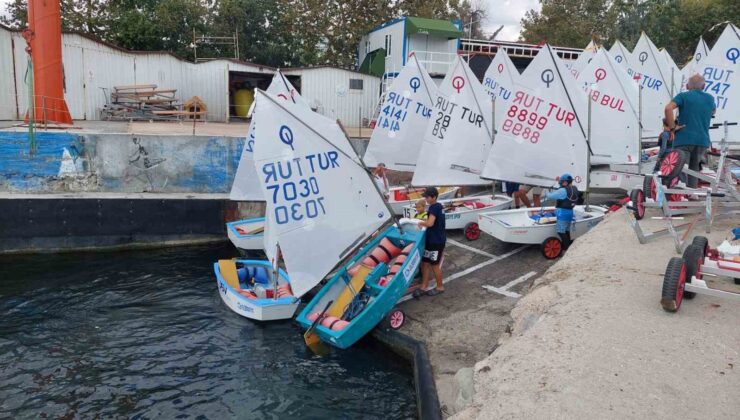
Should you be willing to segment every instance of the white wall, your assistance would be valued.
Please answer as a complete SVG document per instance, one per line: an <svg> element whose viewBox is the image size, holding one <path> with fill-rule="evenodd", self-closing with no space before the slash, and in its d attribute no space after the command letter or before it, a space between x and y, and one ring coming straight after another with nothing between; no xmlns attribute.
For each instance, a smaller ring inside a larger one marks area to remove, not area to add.
<svg viewBox="0 0 740 420"><path fill-rule="evenodd" d="M447 39L421 34L412 34L408 37L408 41L407 49L408 53L415 52L417 58L430 74L446 74L450 63L454 60L458 50L458 39Z"/></svg>
<svg viewBox="0 0 740 420"><path fill-rule="evenodd" d="M301 77L301 94L312 107L318 107L317 112L333 119L340 119L345 126L358 128L361 114L362 118L371 118L378 103L380 84L380 78L347 70L329 67L316 67L318 68L294 69L285 69L283 74ZM362 91L349 89L350 79L363 79L363 87Z"/></svg>
<svg viewBox="0 0 740 420"><path fill-rule="evenodd" d="M358 67L365 58L366 53L381 48L385 48L385 35L391 35L391 54L386 60L386 72L397 73L403 66L403 46L405 22L403 19L392 24L370 33L361 39L359 59ZM366 51L366 42L370 42Z"/></svg>
<svg viewBox="0 0 740 420"><path fill-rule="evenodd" d="M228 70L268 74L274 73L272 68L225 60L216 60L205 63L196 64L181 60L169 54L156 52L144 53L124 51L76 34L62 34L63 60L65 75L65 97L73 119L97 120L113 86L140 84L155 84L161 89L177 89L176 96L182 102L193 96L198 96L206 102L208 109L208 120L225 122L228 118ZM17 97L20 116L24 115L27 108L28 93L23 79L27 66L26 44L19 32L11 32L0 26L0 120L16 119L14 82L17 86ZM11 37L16 42L13 50L10 46ZM15 77L13 71L13 55L15 55ZM105 95L101 88L107 88Z"/></svg>

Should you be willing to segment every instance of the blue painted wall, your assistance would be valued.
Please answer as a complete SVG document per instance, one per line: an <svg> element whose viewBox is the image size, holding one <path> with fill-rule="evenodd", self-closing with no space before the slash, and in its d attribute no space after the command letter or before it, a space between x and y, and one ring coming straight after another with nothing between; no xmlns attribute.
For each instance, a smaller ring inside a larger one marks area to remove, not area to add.
<svg viewBox="0 0 740 420"><path fill-rule="evenodd" d="M28 133L0 132L0 191L39 193L79 191L122 192L164 192L229 193L244 143L244 138L216 137L141 136L114 134L81 135L66 133L37 133L37 152L33 157L29 153ZM60 178L59 173L65 148L76 162L77 173Z"/></svg>

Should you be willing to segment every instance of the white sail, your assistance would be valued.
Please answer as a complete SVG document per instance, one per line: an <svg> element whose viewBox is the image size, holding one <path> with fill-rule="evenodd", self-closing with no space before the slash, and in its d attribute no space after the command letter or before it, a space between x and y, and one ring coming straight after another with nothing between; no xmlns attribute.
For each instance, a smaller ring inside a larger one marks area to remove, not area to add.
<svg viewBox="0 0 740 420"><path fill-rule="evenodd" d="M631 54L627 48L618 40L616 40L609 51L611 56L617 64L622 65L626 71L631 66L630 62Z"/></svg>
<svg viewBox="0 0 740 420"><path fill-rule="evenodd" d="M734 122L740 122L740 82L740 40L740 30L732 24L728 24L713 47L706 60L702 60L699 66L706 82L704 91L712 95L715 99L717 109L713 123ZM740 126L730 126L729 131L729 141L740 142ZM723 136L723 129L709 130L713 142L719 142Z"/></svg>
<svg viewBox="0 0 740 420"><path fill-rule="evenodd" d="M660 52L663 57L664 64L666 69L664 72L666 78L666 82L669 83L671 97L673 97L680 92L681 81L682 81L681 75L681 71L675 62L672 57L665 48L661 48Z"/></svg>
<svg viewBox="0 0 740 420"><path fill-rule="evenodd" d="M505 113L512 98L514 85L516 81L520 78L520 73L502 47L495 55L484 76L483 81L483 87L490 96L496 100L495 105L496 109L495 116L496 121L500 121ZM496 126L495 122L492 126Z"/></svg>
<svg viewBox="0 0 740 420"><path fill-rule="evenodd" d="M662 130L662 122L665 105L672 99L670 81L670 74L666 73L668 67L663 56L644 32L643 32L635 47L630 60L631 65L628 69L628 74L638 81L638 85L642 87L642 115L643 137L657 137Z"/></svg>
<svg viewBox="0 0 740 420"><path fill-rule="evenodd" d="M465 61L459 55L455 60L442 83L435 101L431 119L428 125L412 182L413 185L480 185L489 183L480 179L479 175L491 146L492 101Z"/></svg>
<svg viewBox="0 0 740 420"><path fill-rule="evenodd" d="M364 158L366 165L373 167L380 163L384 163L388 169L413 172L415 168L417 159L425 131L432 112L433 101L436 96L437 86L428 74L424 67L419 65L416 56L412 54L407 63L392 83L386 95L383 103Z"/></svg>
<svg viewBox="0 0 740 420"><path fill-rule="evenodd" d="M598 45L592 40L579 56L577 59L570 63L566 66L569 70L570 74L577 79L580 73L591 61L596 54L599 49Z"/></svg>
<svg viewBox="0 0 740 420"><path fill-rule="evenodd" d="M255 142L255 128L257 123L256 110L255 106L247 137L244 145L230 193L229 199L233 201L264 201L257 179L253 161L253 154ZM309 109L308 105L282 73L278 70L274 76L267 90L271 94L279 97L284 100L289 100Z"/></svg>
<svg viewBox="0 0 740 420"><path fill-rule="evenodd" d="M551 49L549 45L545 45L525 70L514 92L514 97L504 120L498 123L496 138L481 176L485 178L543 186L555 185L555 178L565 172L574 176L576 185L583 190L586 185L588 147L585 140L585 129L586 103L585 96L562 62Z"/></svg>
<svg viewBox="0 0 740 420"><path fill-rule="evenodd" d="M267 203L267 218L272 220L270 227L275 233L290 279L294 294L299 297L315 286L344 258L365 239L389 220L391 215L365 170L358 162L350 143L337 123L302 106L281 100L259 90L256 98L261 120L255 131L260 143L254 153L255 167L259 175L259 184Z"/></svg>
<svg viewBox="0 0 740 420"><path fill-rule="evenodd" d="M638 89L634 82L620 65L616 63L606 50L600 49L589 64L582 71L577 79L580 85L592 102L591 109L591 135L590 144L593 154L591 158L591 164L637 164L639 157Z"/></svg>
<svg viewBox="0 0 740 420"><path fill-rule="evenodd" d="M690 61L686 63L684 67L681 70L681 75L682 79L680 88L681 92L686 91L686 83L691 76L700 72L701 70L699 63L708 57L710 50L702 36L700 38L694 53Z"/></svg>

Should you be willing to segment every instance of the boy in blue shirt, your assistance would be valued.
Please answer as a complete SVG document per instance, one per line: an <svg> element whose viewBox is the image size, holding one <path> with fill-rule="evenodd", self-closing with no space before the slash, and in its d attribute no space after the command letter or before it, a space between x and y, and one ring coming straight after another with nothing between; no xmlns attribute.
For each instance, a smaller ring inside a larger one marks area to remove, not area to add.
<svg viewBox="0 0 740 420"><path fill-rule="evenodd" d="M669 127L667 120L663 117L663 131L659 137L659 150L655 166L653 172L657 172L660 168L661 162L667 153L672 149L673 139L673 133Z"/></svg>
<svg viewBox="0 0 740 420"><path fill-rule="evenodd" d="M429 274L433 273L436 283L436 288L427 291L426 295L433 296L444 292L444 287L442 281L441 262L446 242L446 227L444 209L442 205L436 201L439 194L437 188L428 186L422 195L426 200L429 207L427 211L427 219L419 223L419 226L426 228L425 241L425 251L423 256L421 265L422 281L420 288L414 291L413 296L418 298L427 288L429 284Z"/></svg>
<svg viewBox="0 0 740 420"><path fill-rule="evenodd" d="M565 173L557 179L561 187L553 192L549 192L544 195L543 201L552 200L556 200L556 230L562 242L563 249L568 249L572 241L570 234L570 228L574 218L574 213L573 209L578 201L579 195L578 189L572 184L574 179L571 174Z"/></svg>

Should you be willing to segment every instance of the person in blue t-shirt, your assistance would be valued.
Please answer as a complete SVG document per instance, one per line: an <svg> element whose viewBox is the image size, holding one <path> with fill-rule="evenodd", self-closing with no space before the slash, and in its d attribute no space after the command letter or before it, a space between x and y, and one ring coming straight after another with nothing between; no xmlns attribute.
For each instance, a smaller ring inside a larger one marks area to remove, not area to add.
<svg viewBox="0 0 740 420"><path fill-rule="evenodd" d="M414 291L414 297L419 297L428 288L430 273L433 273L436 283L436 287L426 292L427 295L433 296L444 292L444 287L442 281L441 262L446 242L446 229L444 209L442 205L437 202L439 193L436 187L427 187L423 194L429 207L427 211L427 219L420 222L419 225L426 228L425 242L425 249L421 264L422 282L420 288Z"/></svg>
<svg viewBox="0 0 740 420"><path fill-rule="evenodd" d="M556 231L561 240L563 249L567 250L572 242L572 239L570 234L571 224L574 220L575 216L573 210L577 203L580 195L578 189L573 185L574 177L567 173L557 178L560 188L552 192L549 192L544 195L543 201L556 200Z"/></svg>
<svg viewBox="0 0 740 420"><path fill-rule="evenodd" d="M678 124L683 127L674 134L673 149L681 149L687 152L689 156L689 169L696 171L701 171L701 162L707 149L711 146L711 142L708 129L712 118L716 110L716 105L713 97L703 91L705 84L705 80L703 76L696 74L689 78L686 92L679 93L672 101L667 104L664 110L669 129L675 130L676 126L674 114L674 110L679 109ZM694 177L688 177L687 186L695 189L698 185L698 179Z"/></svg>

